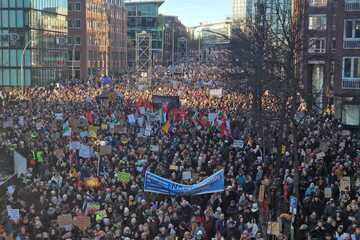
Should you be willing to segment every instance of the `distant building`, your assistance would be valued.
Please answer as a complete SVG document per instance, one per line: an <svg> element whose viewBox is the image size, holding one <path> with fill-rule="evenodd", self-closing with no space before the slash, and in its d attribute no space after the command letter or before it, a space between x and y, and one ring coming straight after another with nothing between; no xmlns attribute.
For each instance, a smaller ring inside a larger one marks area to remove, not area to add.
<svg viewBox="0 0 360 240"><path fill-rule="evenodd" d="M164 22L164 39L163 64L166 65L170 65L174 57L174 63L179 60L183 59L187 55L188 49L188 36L186 27L180 21L177 16L163 16Z"/></svg>
<svg viewBox="0 0 360 240"><path fill-rule="evenodd" d="M152 60L153 64L161 63L163 54L163 42L164 22L163 17L159 15L159 8L164 2L164 0L126 0L125 4L128 11L128 62L130 69L135 69L136 63L136 34L143 32L151 33L152 43L151 42L152 54Z"/></svg>
<svg viewBox="0 0 360 240"><path fill-rule="evenodd" d="M254 1L257 1L255 0L233 0L233 18L234 22L237 22L241 24L245 24L248 19L253 17L254 11L255 11L254 6Z"/></svg>
<svg viewBox="0 0 360 240"><path fill-rule="evenodd" d="M87 80L90 77L98 76L102 74L109 75L116 75L126 70L127 66L126 57L127 53L127 15L123 0L69 0L69 55L68 68L72 78Z"/></svg>
<svg viewBox="0 0 360 240"><path fill-rule="evenodd" d="M190 34L191 34L191 38L195 40L199 40L200 38L201 46L204 47L217 47L229 44L230 42L231 35L232 29L232 25L233 21L229 19L226 20L213 22L204 22L197 26L189 28Z"/></svg>
<svg viewBox="0 0 360 240"><path fill-rule="evenodd" d="M36 0L29 1L17 0L2 0L0 6L0 86L43 86L63 80L67 78L66 64L67 54L67 47L66 43L68 30L67 16L68 12L67 7L67 0L54 0L50 1ZM23 72L21 68L23 62ZM23 56L23 51L25 49Z"/></svg>

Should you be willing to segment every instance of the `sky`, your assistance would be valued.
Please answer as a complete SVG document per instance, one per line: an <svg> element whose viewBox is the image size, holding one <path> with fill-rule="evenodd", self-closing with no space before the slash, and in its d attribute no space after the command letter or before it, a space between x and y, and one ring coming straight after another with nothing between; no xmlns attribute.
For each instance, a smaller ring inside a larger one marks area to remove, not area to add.
<svg viewBox="0 0 360 240"><path fill-rule="evenodd" d="M232 13L231 6L231 0L166 0L160 8L160 12L161 14L178 16L181 21L185 26L189 27L197 25L201 22L219 20L223 20L227 17L231 17Z"/></svg>

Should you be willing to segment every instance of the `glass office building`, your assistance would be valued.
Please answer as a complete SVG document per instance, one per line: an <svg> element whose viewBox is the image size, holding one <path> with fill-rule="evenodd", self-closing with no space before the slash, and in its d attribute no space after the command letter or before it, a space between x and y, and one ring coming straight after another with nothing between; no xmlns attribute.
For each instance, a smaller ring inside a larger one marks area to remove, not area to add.
<svg viewBox="0 0 360 240"><path fill-rule="evenodd" d="M163 47L163 43L164 21L163 17L159 15L158 10L164 1L160 0L129 0L125 1L128 12L128 59L129 67L131 68L135 66L135 57L136 37L136 33L146 32L150 32L152 37L152 48L153 62L156 63L162 61Z"/></svg>
<svg viewBox="0 0 360 240"><path fill-rule="evenodd" d="M67 54L67 36L68 32L67 17L67 0L0 0L0 86L43 86L61 81L67 78L66 66Z"/></svg>

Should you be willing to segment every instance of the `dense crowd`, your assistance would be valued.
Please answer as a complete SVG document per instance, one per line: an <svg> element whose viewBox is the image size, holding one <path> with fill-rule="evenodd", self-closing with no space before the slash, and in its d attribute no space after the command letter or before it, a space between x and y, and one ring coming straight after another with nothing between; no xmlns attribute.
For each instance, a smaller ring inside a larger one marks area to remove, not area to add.
<svg viewBox="0 0 360 240"><path fill-rule="evenodd" d="M1 146L20 150L28 160L29 167L28 172L19 178L14 190L7 193L6 205L8 209L19 209L20 218L14 221L7 217L0 228L0 236L13 236L16 240L35 239L157 239L161 240L174 239L227 239L256 240L265 239L267 233L276 235L278 239L313 239L360 240L360 142L356 134L343 129L342 125L331 116L306 116L297 127L297 135L290 135L283 147L277 146L277 141L280 137L277 123L266 125L266 136L273 144L261 146L260 131L252 126L246 117L249 102L245 96L238 93L226 93L220 98L210 97L208 87L193 88L184 84L179 87L159 86L146 90L129 89L119 85L108 87L76 85L71 87L40 88L28 89L24 95L20 90L13 90L3 95L2 121L12 123L1 136ZM149 171L178 183L193 184L211 175L220 169L225 169L225 192L196 196L182 196L174 197L143 192L144 172ZM166 104L157 109L152 104L152 95L180 96L182 106L170 110ZM73 219L89 217L91 221L83 227ZM265 221L282 223L269 229L263 232ZM294 195L298 200L298 204L290 210L290 200ZM88 154L80 153L79 144L89 150ZM70 214L73 223L60 220ZM191 172L191 178L183 178L183 172ZM244 142L244 146L235 145L239 138ZM299 194L295 194L298 176ZM129 115L134 116L135 122L130 121ZM165 111L166 120L161 119Z"/></svg>

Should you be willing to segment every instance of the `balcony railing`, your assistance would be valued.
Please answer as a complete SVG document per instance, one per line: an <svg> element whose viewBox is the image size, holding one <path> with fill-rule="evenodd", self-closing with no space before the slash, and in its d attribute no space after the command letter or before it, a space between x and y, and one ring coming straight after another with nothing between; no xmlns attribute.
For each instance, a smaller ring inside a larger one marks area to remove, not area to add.
<svg viewBox="0 0 360 240"><path fill-rule="evenodd" d="M326 52L326 49L324 48L319 49L313 48L309 48L308 51L309 53L314 54L322 54Z"/></svg>
<svg viewBox="0 0 360 240"><path fill-rule="evenodd" d="M344 39L344 49L360 49L360 39Z"/></svg>
<svg viewBox="0 0 360 240"><path fill-rule="evenodd" d="M345 0L345 11L360 11L360 0Z"/></svg>
<svg viewBox="0 0 360 240"><path fill-rule="evenodd" d="M309 6L312 7L319 8L326 7L327 5L328 0L309 0Z"/></svg>
<svg viewBox="0 0 360 240"><path fill-rule="evenodd" d="M342 81L342 88L345 89L360 89L360 78L343 78Z"/></svg>

